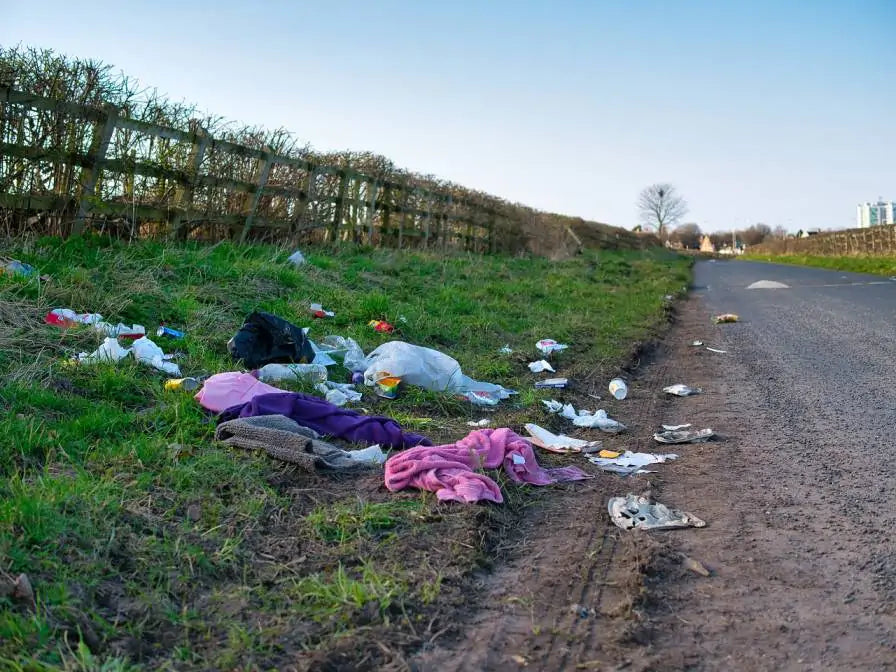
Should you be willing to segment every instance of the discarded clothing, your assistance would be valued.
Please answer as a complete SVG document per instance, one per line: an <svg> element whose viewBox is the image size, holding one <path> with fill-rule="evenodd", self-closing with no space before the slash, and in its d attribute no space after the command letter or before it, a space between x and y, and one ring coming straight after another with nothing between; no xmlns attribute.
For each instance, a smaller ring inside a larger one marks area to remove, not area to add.
<svg viewBox="0 0 896 672"><path fill-rule="evenodd" d="M221 421L264 415L285 415L303 426L311 428L322 435L359 443L372 444L401 449L419 445L430 446L432 442L424 436L404 431L396 421L387 417L363 415L350 409L340 408L320 398L299 393L281 392L254 396L250 401L226 409L220 416Z"/></svg>
<svg viewBox="0 0 896 672"><path fill-rule="evenodd" d="M267 415L232 420L219 424L215 433L215 439L229 446L253 450L262 450L275 459L301 466L309 470L319 467L343 471L354 471L370 469L378 464L377 457L366 451L362 455L360 460L349 451L344 450L318 439L317 433L301 426L289 418L279 415Z"/></svg>
<svg viewBox="0 0 896 672"><path fill-rule="evenodd" d="M386 463L385 485L392 492L411 487L434 492L439 500L474 502L483 500L501 503L503 498L498 485L490 478L474 470L481 468L497 468L502 466L510 479L516 482L540 485L591 478L588 474L575 467L544 469L539 466L530 444L508 428L475 430L457 443L432 447L420 447L398 453L389 458Z"/></svg>
<svg viewBox="0 0 896 672"><path fill-rule="evenodd" d="M316 357L305 334L304 330L279 317L265 312L255 311L248 316L244 323L227 344L228 349L234 360L242 361L247 369L255 369L270 363L311 363Z"/></svg>
<svg viewBox="0 0 896 672"><path fill-rule="evenodd" d="M705 527L706 523L692 514L673 509L659 503L652 504L646 497L629 494L624 497L612 497L608 503L608 512L614 524L623 529L641 529L648 530L669 529L689 527Z"/></svg>
<svg viewBox="0 0 896 672"><path fill-rule="evenodd" d="M257 396L264 394L287 393L286 391L267 384L259 380L249 373L231 372L226 372L213 375L206 380L202 388L194 397L204 408L215 413L219 413L227 409L247 402Z"/></svg>

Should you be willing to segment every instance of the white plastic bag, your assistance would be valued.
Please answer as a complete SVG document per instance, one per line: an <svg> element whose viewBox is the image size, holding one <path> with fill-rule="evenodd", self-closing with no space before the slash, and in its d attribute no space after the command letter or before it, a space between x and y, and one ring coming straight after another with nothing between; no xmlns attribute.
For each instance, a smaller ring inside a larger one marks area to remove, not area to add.
<svg viewBox="0 0 896 672"><path fill-rule="evenodd" d="M320 351L334 358L337 362L341 362L344 367L351 371L362 371L367 367L366 358L363 351L354 339L335 335L331 335L324 338L318 347Z"/></svg>
<svg viewBox="0 0 896 672"><path fill-rule="evenodd" d="M531 372L536 373L540 373L545 371L554 372L555 370L550 363L543 359L529 363L528 367Z"/></svg>
<svg viewBox="0 0 896 672"><path fill-rule="evenodd" d="M100 362L117 362L126 357L130 354L131 350L127 348L123 348L114 337L107 337L96 351L92 353L79 353L77 361L82 364L92 364Z"/></svg>
<svg viewBox="0 0 896 672"><path fill-rule="evenodd" d="M165 361L166 356L162 349L150 339L143 337L134 341L131 351L137 361L146 365L151 366L172 376L180 376L180 370L178 365L169 361Z"/></svg>
<svg viewBox="0 0 896 672"><path fill-rule="evenodd" d="M299 266L303 265L307 261L301 251L297 250L293 254L288 257L288 261L294 265Z"/></svg>
<svg viewBox="0 0 896 672"><path fill-rule="evenodd" d="M259 380L269 383L278 382L286 380L301 380L319 383L327 380L327 371L326 367L320 364L290 364L272 363L266 365L259 369L257 375Z"/></svg>

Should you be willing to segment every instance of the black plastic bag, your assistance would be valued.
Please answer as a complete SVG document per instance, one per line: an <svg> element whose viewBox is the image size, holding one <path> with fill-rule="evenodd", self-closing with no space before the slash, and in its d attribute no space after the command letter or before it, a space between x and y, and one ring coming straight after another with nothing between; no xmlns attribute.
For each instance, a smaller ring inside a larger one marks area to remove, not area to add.
<svg viewBox="0 0 896 672"><path fill-rule="evenodd" d="M234 360L241 360L247 369L257 369L269 363L311 363L315 356L310 344L302 329L279 317L265 312L255 311L247 317L243 325L227 344L230 353Z"/></svg>

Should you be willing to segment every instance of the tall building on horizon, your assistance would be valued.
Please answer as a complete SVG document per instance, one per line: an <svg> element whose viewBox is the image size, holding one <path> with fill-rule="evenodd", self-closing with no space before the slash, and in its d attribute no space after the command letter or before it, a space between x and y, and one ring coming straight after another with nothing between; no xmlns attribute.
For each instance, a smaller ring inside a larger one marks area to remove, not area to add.
<svg viewBox="0 0 896 672"><path fill-rule="evenodd" d="M894 211L896 211L896 202L890 201L884 201L879 198L877 203L866 202L857 206L857 227L860 228L889 224L896 224L896 217L894 217Z"/></svg>

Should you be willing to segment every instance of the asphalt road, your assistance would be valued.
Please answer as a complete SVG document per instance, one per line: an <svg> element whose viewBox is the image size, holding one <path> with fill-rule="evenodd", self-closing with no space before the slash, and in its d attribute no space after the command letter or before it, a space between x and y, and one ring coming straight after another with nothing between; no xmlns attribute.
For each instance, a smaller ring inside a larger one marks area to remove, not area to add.
<svg viewBox="0 0 896 672"><path fill-rule="evenodd" d="M896 301L896 281L881 277L751 262L699 262L695 270L693 300L688 302L673 338L679 348L668 374L683 378L670 381L704 386L705 395L673 402L668 420L690 421L714 428L727 438L713 447L691 448L667 470L662 492L671 504L692 511L710 523L706 529L684 531L671 537L683 553L705 562L714 572L708 579L669 572L654 588L655 649L660 655L652 669L847 670L896 669ZM710 327L710 315L725 312L738 313L740 322ZM728 352L719 355L685 345L695 337ZM775 281L789 286L781 289L746 289L756 281Z"/></svg>

